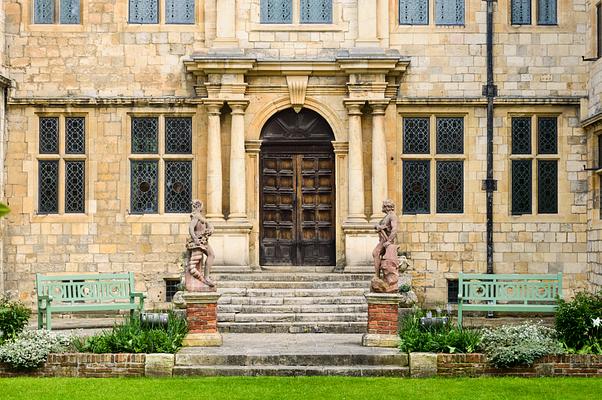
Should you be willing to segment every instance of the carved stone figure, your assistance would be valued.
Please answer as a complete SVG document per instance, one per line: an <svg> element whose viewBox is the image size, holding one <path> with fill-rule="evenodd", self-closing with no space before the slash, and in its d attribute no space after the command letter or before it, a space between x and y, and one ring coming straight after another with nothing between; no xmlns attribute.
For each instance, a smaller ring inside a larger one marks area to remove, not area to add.
<svg viewBox="0 0 602 400"><path fill-rule="evenodd" d="M386 215L375 228L379 235L379 242L373 252L374 265L375 275L371 283L371 291L382 293L393 293L398 291L399 271L398 246L397 244L398 218L395 212L395 205L392 200L383 200L382 210Z"/></svg>
<svg viewBox="0 0 602 400"><path fill-rule="evenodd" d="M214 228L206 219L203 215L203 203L199 200L193 200L191 204L192 205L191 220L189 226L189 231L190 237L187 243L187 248L189 251L189 259L185 276L186 289L190 291L210 291L215 290L215 285L209 277L210 272L215 258L214 252L208 241L213 232Z"/></svg>

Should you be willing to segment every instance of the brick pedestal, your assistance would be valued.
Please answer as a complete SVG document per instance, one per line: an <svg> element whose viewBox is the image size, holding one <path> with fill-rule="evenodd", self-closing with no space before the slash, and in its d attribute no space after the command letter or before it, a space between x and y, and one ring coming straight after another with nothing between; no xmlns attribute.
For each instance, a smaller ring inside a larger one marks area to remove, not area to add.
<svg viewBox="0 0 602 400"><path fill-rule="evenodd" d="M398 326L399 323L398 312L401 296L396 293L370 293L365 295L368 303L368 324L367 333L362 338L362 345L372 347L396 347L399 345Z"/></svg>
<svg viewBox="0 0 602 400"><path fill-rule="evenodd" d="M215 292L187 292L182 296L186 305L186 315L189 331L183 341L183 345L189 347L193 346L198 347L213 347L222 345L222 337L217 328L217 302L220 296Z"/></svg>

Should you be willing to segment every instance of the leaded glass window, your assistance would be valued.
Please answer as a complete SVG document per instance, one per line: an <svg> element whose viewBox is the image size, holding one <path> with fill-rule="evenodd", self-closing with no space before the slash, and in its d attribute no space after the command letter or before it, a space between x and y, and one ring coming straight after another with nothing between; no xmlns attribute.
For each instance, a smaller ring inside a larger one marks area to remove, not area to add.
<svg viewBox="0 0 602 400"><path fill-rule="evenodd" d="M38 213L45 214L58 213L58 192L59 170L59 160L40 160L38 166L39 181L38 206Z"/></svg>
<svg viewBox="0 0 602 400"><path fill-rule="evenodd" d="M129 0L129 23L150 24L157 23L159 22L158 5L158 0Z"/></svg>
<svg viewBox="0 0 602 400"><path fill-rule="evenodd" d="M511 119L512 129L512 154L531 154L531 117L515 117Z"/></svg>
<svg viewBox="0 0 602 400"><path fill-rule="evenodd" d="M39 119L39 154L59 154L59 121L58 117L43 117Z"/></svg>
<svg viewBox="0 0 602 400"><path fill-rule="evenodd" d="M437 213L463 213L463 184L464 180L463 171L463 161L437 161L436 177L437 181Z"/></svg>
<svg viewBox="0 0 602 400"><path fill-rule="evenodd" d="M80 24L80 0L60 0L60 24Z"/></svg>
<svg viewBox="0 0 602 400"><path fill-rule="evenodd" d="M538 213L543 214L554 214L558 212L558 165L557 160L538 160Z"/></svg>
<svg viewBox="0 0 602 400"><path fill-rule="evenodd" d="M429 21L428 18L428 0L399 0L399 23L402 25L427 25Z"/></svg>
<svg viewBox="0 0 602 400"><path fill-rule="evenodd" d="M158 151L158 117L132 117L132 123L131 127L132 135L131 141L132 153L147 154L156 154Z"/></svg>
<svg viewBox="0 0 602 400"><path fill-rule="evenodd" d="M532 160L512 160L512 169L511 173L512 177L512 181L511 185L512 189L512 215L530 214L532 210Z"/></svg>
<svg viewBox="0 0 602 400"><path fill-rule="evenodd" d="M165 17L166 23L171 24L195 24L195 0L165 0Z"/></svg>
<svg viewBox="0 0 602 400"><path fill-rule="evenodd" d="M538 0L537 5L538 25L557 25L557 0Z"/></svg>
<svg viewBox="0 0 602 400"><path fill-rule="evenodd" d="M170 154L190 154L192 151L192 119L189 117L167 117L165 120L165 153Z"/></svg>
<svg viewBox="0 0 602 400"><path fill-rule="evenodd" d="M66 117L66 132L65 153L70 154L85 154L85 119L82 117Z"/></svg>
<svg viewBox="0 0 602 400"><path fill-rule="evenodd" d="M85 161L65 161L65 213L85 213Z"/></svg>
<svg viewBox="0 0 602 400"><path fill-rule="evenodd" d="M430 162L425 160L403 160L403 210L404 214L409 214L430 213Z"/></svg>
<svg viewBox="0 0 602 400"><path fill-rule="evenodd" d="M301 0L300 6L301 10L300 17L301 15L301 23L332 23L332 0Z"/></svg>
<svg viewBox="0 0 602 400"><path fill-rule="evenodd" d="M511 24L518 25L531 24L531 0L511 0Z"/></svg>
<svg viewBox="0 0 602 400"><path fill-rule="evenodd" d="M435 23L438 25L464 25L464 0L435 0Z"/></svg>
<svg viewBox="0 0 602 400"><path fill-rule="evenodd" d="M437 125L436 140L437 154L461 154L465 151L463 150L464 132L464 119L461 117L438 117L436 120Z"/></svg>
<svg viewBox="0 0 602 400"><path fill-rule="evenodd" d="M64 24L80 24L80 17L81 13L80 8L80 0L34 0L33 7L33 22L36 24L53 24L57 23ZM57 20L56 11L58 11L58 22Z"/></svg>
<svg viewBox="0 0 602 400"><path fill-rule="evenodd" d="M34 0L34 24L53 24L55 19L54 18L55 7L54 6L54 0Z"/></svg>
<svg viewBox="0 0 602 400"><path fill-rule="evenodd" d="M430 119L427 117L414 117L410 118L404 118L404 153L409 154L428 154L430 151L429 140L429 133Z"/></svg>
<svg viewBox="0 0 602 400"><path fill-rule="evenodd" d="M292 0L261 0L261 4L260 17L261 23L272 24L279 24L292 23L292 18L293 14L292 9Z"/></svg>
<svg viewBox="0 0 602 400"><path fill-rule="evenodd" d="M558 152L557 145L558 140L557 127L557 117L538 117L538 131L537 135L538 141L538 154L555 154Z"/></svg>
<svg viewBox="0 0 602 400"><path fill-rule="evenodd" d="M154 213L158 213L158 161L145 161L131 160L131 213L135 214Z"/></svg>
<svg viewBox="0 0 602 400"><path fill-rule="evenodd" d="M190 212L191 208L192 192L192 165L191 161L165 161L165 213L183 213Z"/></svg>

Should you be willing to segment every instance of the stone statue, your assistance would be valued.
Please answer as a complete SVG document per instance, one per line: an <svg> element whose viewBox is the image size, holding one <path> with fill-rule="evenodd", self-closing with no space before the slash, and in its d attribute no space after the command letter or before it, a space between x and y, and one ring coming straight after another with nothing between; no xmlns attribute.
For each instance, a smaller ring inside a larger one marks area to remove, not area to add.
<svg viewBox="0 0 602 400"><path fill-rule="evenodd" d="M206 219L203 215L203 203L199 200L193 200L191 204L192 205L191 220L189 226L189 231L190 237L187 243L187 248L189 251L189 259L185 276L186 289L190 291L210 291L215 290L215 283L208 277L215 258L214 252L208 241L213 232L214 228Z"/></svg>
<svg viewBox="0 0 602 400"><path fill-rule="evenodd" d="M379 235L379 242L372 253L374 262L375 275L371 283L371 291L381 293L394 293L398 291L399 271L399 266L397 236L399 220L395 212L395 205L392 200L383 200L382 211L387 215L374 227Z"/></svg>

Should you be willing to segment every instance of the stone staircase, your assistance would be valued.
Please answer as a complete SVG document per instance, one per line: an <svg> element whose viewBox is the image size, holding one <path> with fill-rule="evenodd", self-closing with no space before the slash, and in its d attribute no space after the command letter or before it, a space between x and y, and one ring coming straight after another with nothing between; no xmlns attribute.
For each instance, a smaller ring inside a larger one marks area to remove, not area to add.
<svg viewBox="0 0 602 400"><path fill-rule="evenodd" d="M362 333L366 332L367 316L367 306L364 295L369 289L371 274L349 274L332 272L332 268L314 267L282 267L251 273L218 273L213 275L218 282L218 290L222 295L218 303L218 329L224 333Z"/></svg>

